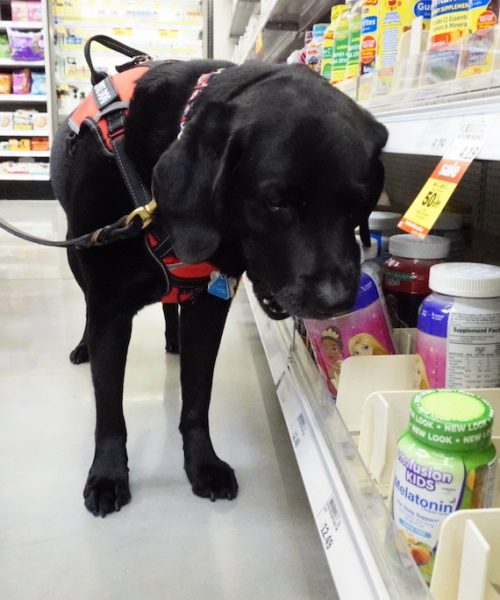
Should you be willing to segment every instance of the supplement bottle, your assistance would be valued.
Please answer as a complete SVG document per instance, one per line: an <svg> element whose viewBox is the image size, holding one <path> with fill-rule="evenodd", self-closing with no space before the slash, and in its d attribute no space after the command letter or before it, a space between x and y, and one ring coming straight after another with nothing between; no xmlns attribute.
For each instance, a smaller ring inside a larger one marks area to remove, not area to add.
<svg viewBox="0 0 500 600"><path fill-rule="evenodd" d="M333 6L331 12L331 20L330 24L325 31L323 39L321 69L321 74L327 81L331 81L333 60L335 30L335 25L338 17L348 9L344 4Z"/></svg>
<svg viewBox="0 0 500 600"><path fill-rule="evenodd" d="M363 0L356 0L351 9L349 15L349 29L347 54L346 73L345 78L348 79L360 76L360 43Z"/></svg>
<svg viewBox="0 0 500 600"><path fill-rule="evenodd" d="M360 35L360 75L366 74L375 71L376 64L379 23L379 0L363 0L362 5L361 30Z"/></svg>
<svg viewBox="0 0 500 600"><path fill-rule="evenodd" d="M334 85L343 81L346 77L348 44L349 34L350 11L354 3L354 0L347 0L346 5L347 10L343 11L336 20L335 25L334 41L333 45L332 70L331 83Z"/></svg>
<svg viewBox="0 0 500 600"><path fill-rule="evenodd" d="M370 231L370 236L377 240L377 253L378 257L384 260L390 256L388 250L390 237L396 234L400 231L397 226L402 216L400 213L385 211L374 211L369 215L368 224Z"/></svg>
<svg viewBox="0 0 500 600"><path fill-rule="evenodd" d="M431 235L422 240L413 235L405 234L391 236L389 243L389 252L390 256L384 264L383 279L382 285L393 327L417 327L418 311L421 303L431 292L429 285L429 273L431 266L443 261L447 257L450 247L450 242L447 238Z"/></svg>
<svg viewBox="0 0 500 600"><path fill-rule="evenodd" d="M416 349L422 360L426 379L430 388L483 388L500 386L500 267L475 263L443 263L431 267L429 281L432 294L423 301L419 310Z"/></svg>
<svg viewBox="0 0 500 600"><path fill-rule="evenodd" d="M499 5L498 0L470 0L469 4L468 25L468 31L469 35L468 39L464 41L459 69L459 77L465 77L482 74L491 70L495 62L495 56L498 51L497 44L498 31L495 29L498 24L499 12Z"/></svg>
<svg viewBox="0 0 500 600"><path fill-rule="evenodd" d="M455 79L458 69L463 39L468 34L469 2L462 0L432 0L431 17L427 51L423 67L422 80L423 85Z"/></svg>
<svg viewBox="0 0 500 600"><path fill-rule="evenodd" d="M395 353L388 315L377 269L372 260L376 252L376 247L373 243L371 248L363 249L362 256L363 264L358 292L354 305L348 313L325 320L306 319L304 322L312 344L317 363L326 380L327 385L333 397L336 397L343 360L350 356L365 355L386 355Z"/></svg>
<svg viewBox="0 0 500 600"><path fill-rule="evenodd" d="M319 73L321 69L322 52L323 36L329 24L320 24L322 23L313 25L312 32L312 38L310 42L306 47L305 52L305 59L306 63L310 68Z"/></svg>
<svg viewBox="0 0 500 600"><path fill-rule="evenodd" d="M497 461L495 448L491 441L493 411L488 402L477 396L459 391L434 390L418 393L411 402L409 426L399 439L395 459L392 501L392 511L395 524L407 541L410 551L426 581L430 582L441 525L447 516L460 509L487 508L492 505L494 493L494 480Z"/></svg>

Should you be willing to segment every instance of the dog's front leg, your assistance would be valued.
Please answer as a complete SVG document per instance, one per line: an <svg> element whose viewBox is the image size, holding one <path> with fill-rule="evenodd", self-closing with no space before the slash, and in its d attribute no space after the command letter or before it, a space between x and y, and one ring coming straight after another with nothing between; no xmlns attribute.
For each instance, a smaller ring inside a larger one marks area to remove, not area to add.
<svg viewBox="0 0 500 600"><path fill-rule="evenodd" d="M185 469L194 493L202 497L209 497L213 502L217 498L226 498L230 500L236 497L238 486L233 469L216 455L210 439L208 416L214 367L230 303L205 293L197 297L195 303L181 306L180 335L182 410L180 428L183 437Z"/></svg>
<svg viewBox="0 0 500 600"><path fill-rule="evenodd" d="M126 429L122 404L124 375L127 352L132 328L132 314L124 314L119 310L99 308L94 310L89 305L88 314L88 339L92 376L95 392L96 406L95 453L94 458L84 490L85 507L95 515L104 516L111 512L117 511L130 500L126 444Z"/></svg>

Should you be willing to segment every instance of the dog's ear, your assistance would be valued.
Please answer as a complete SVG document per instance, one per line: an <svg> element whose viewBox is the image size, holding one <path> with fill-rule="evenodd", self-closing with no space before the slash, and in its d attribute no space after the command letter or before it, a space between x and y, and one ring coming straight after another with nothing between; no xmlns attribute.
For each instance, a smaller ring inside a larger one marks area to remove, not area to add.
<svg viewBox="0 0 500 600"><path fill-rule="evenodd" d="M226 103L209 103L202 108L195 110L196 119L191 120L179 139L175 142L163 153L155 166L153 174L153 192L158 204L160 214L164 219L172 237L173 247L178 258L189 263L200 262L210 257L216 250L221 242L225 181L238 159L239 151L234 135L230 136L233 111Z"/></svg>
<svg viewBox="0 0 500 600"><path fill-rule="evenodd" d="M388 139L388 131L384 125L378 121L374 119L371 115L367 114L366 130L368 135L365 137L371 156L378 157L386 144Z"/></svg>

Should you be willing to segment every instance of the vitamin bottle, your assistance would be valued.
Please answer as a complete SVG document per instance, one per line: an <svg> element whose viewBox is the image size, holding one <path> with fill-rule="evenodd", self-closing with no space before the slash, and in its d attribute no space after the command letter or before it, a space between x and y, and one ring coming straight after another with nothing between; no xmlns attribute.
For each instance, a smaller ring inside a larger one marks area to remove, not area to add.
<svg viewBox="0 0 500 600"><path fill-rule="evenodd" d="M425 379L431 388L483 388L500 386L500 267L476 263L443 263L430 267L429 286L433 293L422 302L419 310L416 346L416 351L422 359Z"/></svg>
<svg viewBox="0 0 500 600"><path fill-rule="evenodd" d="M434 390L417 394L411 402L409 426L398 441L395 461L392 500L392 510L395 523L407 541L410 551L426 581L430 582L441 525L447 516L460 509L487 508L492 505L494 493L494 480L497 461L495 447L491 441L493 410L487 402L478 396L458 391Z"/></svg>

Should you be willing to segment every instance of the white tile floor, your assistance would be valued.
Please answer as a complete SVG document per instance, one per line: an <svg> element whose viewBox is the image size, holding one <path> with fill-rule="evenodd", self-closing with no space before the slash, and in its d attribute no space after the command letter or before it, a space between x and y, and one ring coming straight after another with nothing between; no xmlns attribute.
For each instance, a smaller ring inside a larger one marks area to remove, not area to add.
<svg viewBox="0 0 500 600"><path fill-rule="evenodd" d="M129 433L132 503L105 519L95 518L84 509L81 490L92 458L93 402L88 365L72 366L67 356L82 334L84 308L82 296L66 266L64 251L32 245L0 233L0 594L2 600L68 600L113 599L313 600L335 597L334 588L317 536L257 333L244 292L240 292L230 314L216 370L211 420L216 451L236 469L241 491L236 501L211 503L192 495L182 468L181 439L177 429L179 411L178 358L164 355L162 310L158 305L144 310L135 320L125 384L125 408ZM55 202L1 202L0 216L41 236L64 236L64 218Z"/></svg>

